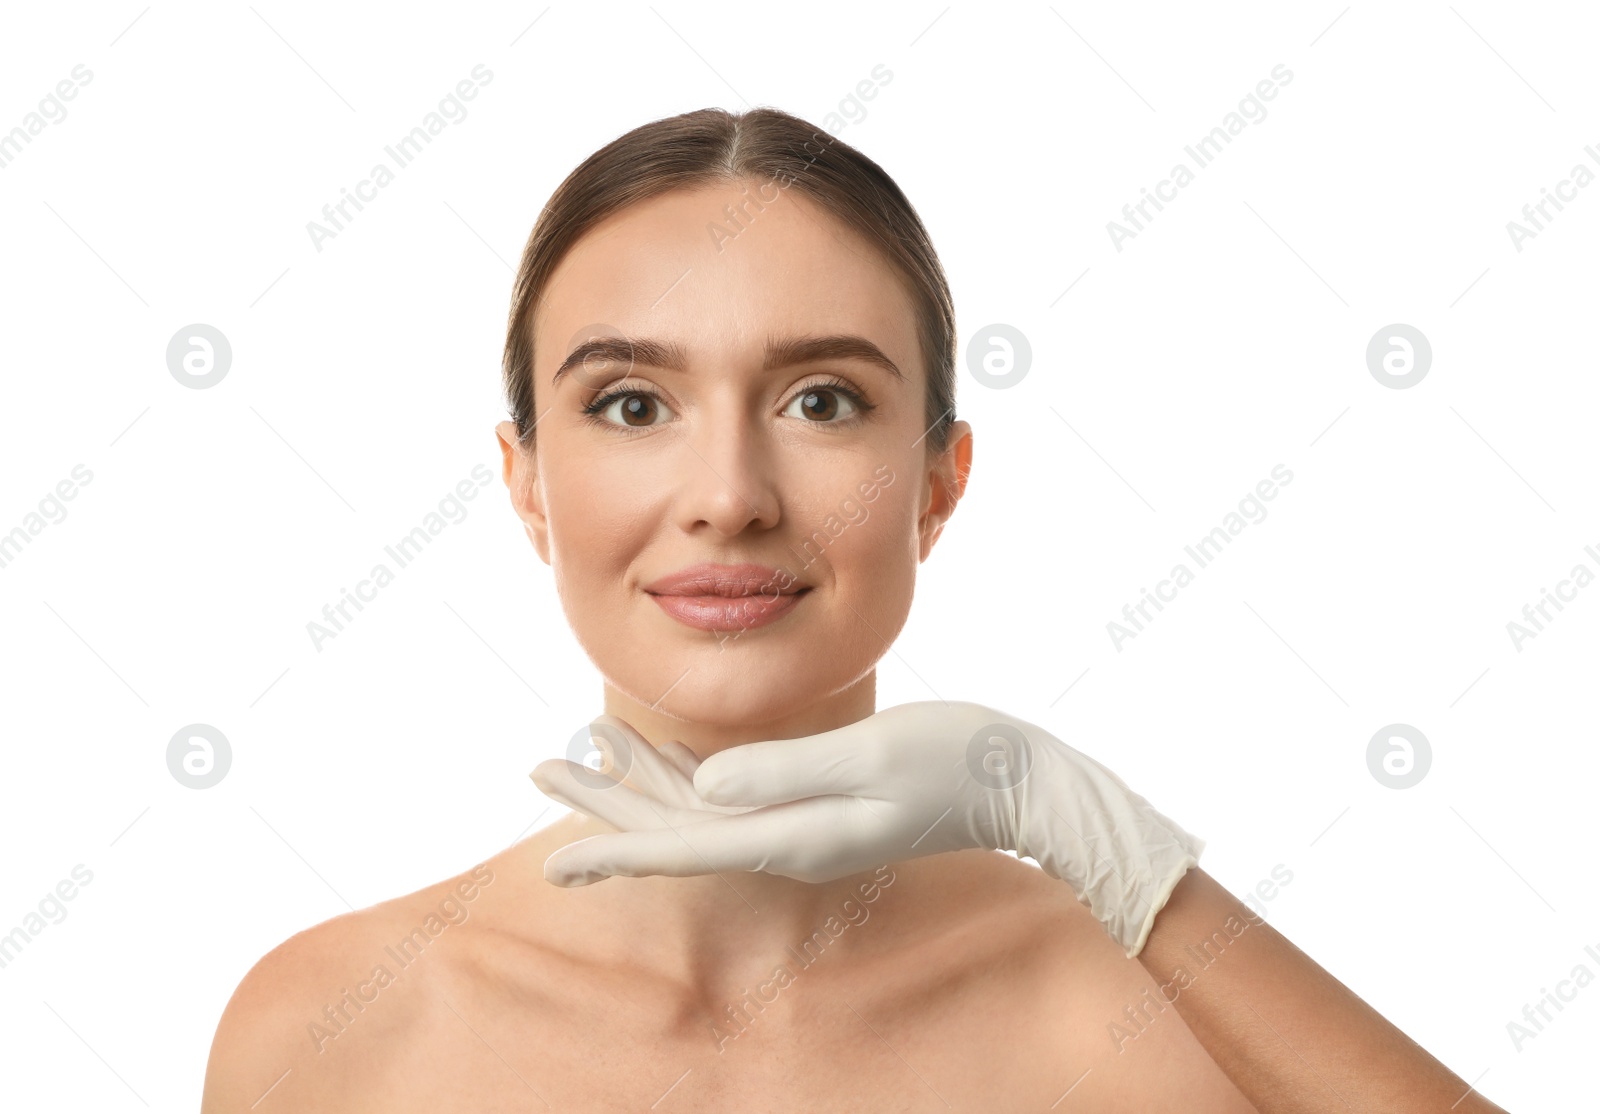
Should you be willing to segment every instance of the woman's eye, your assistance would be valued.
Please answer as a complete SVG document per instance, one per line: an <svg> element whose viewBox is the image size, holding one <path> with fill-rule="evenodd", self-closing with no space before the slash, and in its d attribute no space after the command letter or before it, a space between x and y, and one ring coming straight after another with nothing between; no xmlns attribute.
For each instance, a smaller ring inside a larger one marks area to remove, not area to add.
<svg viewBox="0 0 1600 1114"><path fill-rule="evenodd" d="M634 431L643 431L669 421L673 413L656 393L642 390L620 390L600 396L583 409L588 420ZM783 413L813 424L840 424L872 406L864 403L854 391L838 386L820 384L804 390L795 396Z"/></svg>
<svg viewBox="0 0 1600 1114"><path fill-rule="evenodd" d="M842 390L826 387L814 387L801 392L785 411L786 415L820 423L827 423L846 418L857 412L857 406Z"/></svg>
<svg viewBox="0 0 1600 1114"><path fill-rule="evenodd" d="M591 413L598 413L609 423L627 428L643 429L661 423L657 419L670 412L655 396L637 392L621 393L610 400L602 400L591 409Z"/></svg>

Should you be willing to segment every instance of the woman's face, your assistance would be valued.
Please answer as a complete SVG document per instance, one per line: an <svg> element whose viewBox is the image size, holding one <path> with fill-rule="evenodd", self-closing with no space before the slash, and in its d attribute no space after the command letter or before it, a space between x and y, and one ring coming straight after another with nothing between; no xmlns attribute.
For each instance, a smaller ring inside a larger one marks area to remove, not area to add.
<svg viewBox="0 0 1600 1114"><path fill-rule="evenodd" d="M910 300L900 281L872 247L794 190L752 182L673 192L632 206L588 232L562 260L534 317L536 432L532 456L518 450L511 422L498 427L513 502L540 556L552 567L564 612L581 644L611 686L645 707L700 725L748 726L791 716L866 679L908 618L916 573L961 494L970 460L969 428L958 422L946 453L934 455L925 436L925 377ZM665 579L704 564L758 566L672 586Z"/></svg>

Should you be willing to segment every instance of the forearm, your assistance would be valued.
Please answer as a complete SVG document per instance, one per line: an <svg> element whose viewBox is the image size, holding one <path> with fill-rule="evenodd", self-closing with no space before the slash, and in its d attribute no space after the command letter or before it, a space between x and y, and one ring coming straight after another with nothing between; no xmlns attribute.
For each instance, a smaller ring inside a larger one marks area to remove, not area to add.
<svg viewBox="0 0 1600 1114"><path fill-rule="evenodd" d="M1161 911L1138 958L1223 1072L1262 1112L1333 1112L1435 1109L1445 1114L1506 1114L1502 1109L1481 1095L1399 1030L1197 866L1186 873Z"/></svg>

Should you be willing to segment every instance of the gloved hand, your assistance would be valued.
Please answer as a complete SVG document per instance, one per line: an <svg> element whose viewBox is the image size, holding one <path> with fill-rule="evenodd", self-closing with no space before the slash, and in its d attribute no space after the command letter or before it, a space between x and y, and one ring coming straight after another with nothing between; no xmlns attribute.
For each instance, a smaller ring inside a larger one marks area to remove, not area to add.
<svg viewBox="0 0 1600 1114"><path fill-rule="evenodd" d="M764 871L808 882L830 881L885 863L969 848L1008 850L1035 859L1048 875L1066 882L1131 958L1141 952L1160 909L1189 868L1196 865L1206 844L1164 816L1105 767L1035 725L973 703L930 701L898 705L844 727L805 738L754 742L731 748L699 762L688 748L671 741L658 750L620 719L604 715L594 721L595 735L605 740L611 767L602 773L563 758L543 762L529 775L546 795L619 829L618 834L589 837L556 851L545 863L546 879L563 886L588 884L608 876L697 875L730 870Z"/></svg>

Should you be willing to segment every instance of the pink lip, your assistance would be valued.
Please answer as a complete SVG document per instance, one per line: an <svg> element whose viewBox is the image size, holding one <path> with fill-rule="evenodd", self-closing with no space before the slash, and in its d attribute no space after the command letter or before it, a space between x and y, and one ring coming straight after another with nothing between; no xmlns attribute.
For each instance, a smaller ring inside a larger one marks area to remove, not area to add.
<svg viewBox="0 0 1600 1114"><path fill-rule="evenodd" d="M643 588L668 615L689 626L708 631L750 630L770 623L788 613L811 588L787 572L758 564L721 565L702 562L661 578Z"/></svg>

